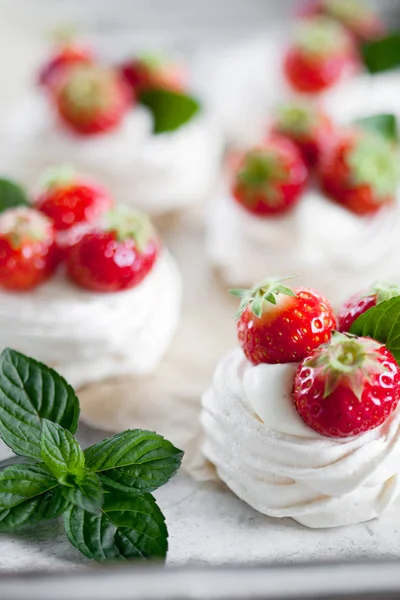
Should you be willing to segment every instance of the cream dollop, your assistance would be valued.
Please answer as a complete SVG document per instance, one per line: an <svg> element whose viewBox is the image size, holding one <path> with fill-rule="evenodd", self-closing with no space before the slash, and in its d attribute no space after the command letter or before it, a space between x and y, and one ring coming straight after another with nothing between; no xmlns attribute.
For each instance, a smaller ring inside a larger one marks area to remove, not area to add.
<svg viewBox="0 0 400 600"><path fill-rule="evenodd" d="M125 374L139 375L149 373L155 369L168 347L179 321L181 298L181 278L175 261L165 250L142 283L130 290L110 294L89 292L75 286L61 273L47 283L28 293L18 293L0 292L0 320L1 340L0 350L11 347L54 367L75 387L113 376Z"/></svg>
<svg viewBox="0 0 400 600"><path fill-rule="evenodd" d="M216 120L203 112L175 131L154 135L152 131L153 122L151 114L145 107L139 106L132 110L117 129L100 135L86 137L72 133L60 124L47 99L40 93L33 93L14 110L3 131L3 141L8 149L3 161L3 170L31 186L37 184L38 178L47 167L71 162L79 171L97 179L109 188L114 197L120 202L134 205L153 215L161 214L195 204L205 198L214 185L219 173L219 163L222 150L222 140Z"/></svg>
<svg viewBox="0 0 400 600"><path fill-rule="evenodd" d="M251 365L240 350L236 349L223 358L215 371L212 387L204 394L201 419L205 433L204 454L216 466L219 477L241 498L257 510L271 517L290 517L309 527L322 528L354 524L372 519L383 513L400 496L400 411L398 410L380 427L357 437L342 439L333 439L319 435L304 424L293 407L289 405L295 365Z"/></svg>
<svg viewBox="0 0 400 600"><path fill-rule="evenodd" d="M207 238L207 252L214 265L221 270L222 277L231 286L248 286L268 276L295 276L294 285L303 285L314 288L325 294L333 304L338 304L355 292L369 287L375 279L400 280L400 272L398 266L398 241L400 234L400 204L379 210L373 217L360 217L329 200L319 191L311 190L306 192L297 205L287 215L271 218L259 218L250 214L227 194L221 194L210 208Z"/></svg>

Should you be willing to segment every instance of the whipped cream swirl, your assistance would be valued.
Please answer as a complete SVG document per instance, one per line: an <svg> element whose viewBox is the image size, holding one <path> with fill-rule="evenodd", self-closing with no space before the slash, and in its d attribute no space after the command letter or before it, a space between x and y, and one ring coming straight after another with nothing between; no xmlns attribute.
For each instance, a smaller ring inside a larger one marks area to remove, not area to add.
<svg viewBox="0 0 400 600"><path fill-rule="evenodd" d="M250 286L268 276L296 276L296 284L314 288L327 296L332 303L337 304L356 292L369 287L375 279L400 280L400 272L398 264L398 240L400 236L400 205L382 208L376 215L363 217L354 214L330 200L317 190L310 190L304 194L297 205L288 214L271 218L259 218L250 214L227 194L221 194L212 205L208 221L207 250L210 259L221 272L223 279L231 286Z"/></svg>
<svg viewBox="0 0 400 600"><path fill-rule="evenodd" d="M50 166L73 162L73 166L107 186L117 201L135 205L153 216L194 204L204 199L214 185L219 172L219 165L222 149L222 140L215 120L203 112L175 131L154 135L152 115L145 107L137 106L129 112L121 125L115 130L94 136L83 136L67 130L58 120L45 96L38 92L28 97L15 109L2 132L7 151L3 158L3 169L7 174L23 181L29 186L35 185L42 172Z"/></svg>
<svg viewBox="0 0 400 600"><path fill-rule="evenodd" d="M130 290L110 294L89 292L72 285L63 273L29 293L0 292L0 328L2 333L0 350L10 347L29 355L55 368L75 387L106 378L123 374L140 375L149 373L155 369L168 347L179 321L181 298L181 277L174 259L165 250L142 283Z"/></svg>
<svg viewBox="0 0 400 600"><path fill-rule="evenodd" d="M293 379L297 364L252 366L246 359L241 350L237 349L226 356L216 369L212 386L203 397L202 423L205 433L204 454L216 467L219 476L233 492L257 510L271 517L290 517L307 527L320 528L348 525L370 520L382 514L400 495L400 410L396 411L382 426L357 437L338 439L323 437L307 427L295 410L291 398Z"/></svg>

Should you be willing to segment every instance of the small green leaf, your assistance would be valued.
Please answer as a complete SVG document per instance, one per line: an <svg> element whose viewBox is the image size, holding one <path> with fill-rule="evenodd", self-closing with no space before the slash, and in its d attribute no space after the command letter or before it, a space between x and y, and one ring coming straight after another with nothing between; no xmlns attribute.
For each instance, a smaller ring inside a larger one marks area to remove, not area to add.
<svg viewBox="0 0 400 600"><path fill-rule="evenodd" d="M371 308L357 318L350 328L350 333L359 336L372 338L384 344L393 355L398 363L400 363L400 297L398 296L382 302L376 306Z"/></svg>
<svg viewBox="0 0 400 600"><path fill-rule="evenodd" d="M389 141L394 142L399 142L399 134L396 115L387 113L381 113L362 118L357 119L355 123L366 130L381 134L384 137Z"/></svg>
<svg viewBox="0 0 400 600"><path fill-rule="evenodd" d="M73 504L93 514L99 514L103 503L103 494L100 480L95 473L86 472L83 476L76 481L75 487L64 487L63 490L64 495L68 502Z"/></svg>
<svg viewBox="0 0 400 600"><path fill-rule="evenodd" d="M61 484L74 487L75 476L80 476L84 474L85 460L83 452L79 444L72 434L56 423L43 418L42 423L41 448L41 458Z"/></svg>
<svg viewBox="0 0 400 600"><path fill-rule="evenodd" d="M248 290L244 289L231 289L230 288L229 293L237 297L242 298L248 294Z"/></svg>
<svg viewBox="0 0 400 600"><path fill-rule="evenodd" d="M67 509L63 516L65 531L70 542L87 557L98 561L154 558L165 559L168 546L168 535L164 517L151 494L127 496L114 493L105 495L105 502L101 515L97 516L73 505Z"/></svg>
<svg viewBox="0 0 400 600"><path fill-rule="evenodd" d="M0 178L0 212L19 206L29 206L29 201L26 193L24 189L19 185L14 182L4 178Z"/></svg>
<svg viewBox="0 0 400 600"><path fill-rule="evenodd" d="M361 46L361 54L364 64L369 72L373 74L384 71L396 68L400 66L400 32L394 32L382 38L365 43Z"/></svg>
<svg viewBox="0 0 400 600"><path fill-rule="evenodd" d="M36 524L44 520L55 518L65 509L67 503L60 493L60 487L44 465L15 465L4 469L0 474L0 532L6 532Z"/></svg>
<svg viewBox="0 0 400 600"><path fill-rule="evenodd" d="M147 107L152 113L154 120L154 133L157 134L175 130L189 121L200 111L200 103L194 98L181 93L163 89L155 89L147 91L141 93L139 101Z"/></svg>
<svg viewBox="0 0 400 600"><path fill-rule="evenodd" d="M4 442L17 454L31 458L41 460L41 448L40 443L43 418L58 423L73 434L77 429L79 414L79 401L73 389L58 373L42 364L13 350L7 349L0 355L0 435Z"/></svg>
<svg viewBox="0 0 400 600"><path fill-rule="evenodd" d="M150 492L165 484L177 471L182 460L183 452L175 447L161 436L152 432L141 430L128 430L92 446L85 451L86 467L99 474L102 483L104 488L118 490L125 493L139 493Z"/></svg>

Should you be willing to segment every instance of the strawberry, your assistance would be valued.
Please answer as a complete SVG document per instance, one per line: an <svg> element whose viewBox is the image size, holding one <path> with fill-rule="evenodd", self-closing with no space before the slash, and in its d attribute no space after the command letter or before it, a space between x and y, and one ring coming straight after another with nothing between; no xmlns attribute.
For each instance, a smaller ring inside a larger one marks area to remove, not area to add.
<svg viewBox="0 0 400 600"><path fill-rule="evenodd" d="M277 279L267 279L250 290L232 290L233 294L241 298L241 304L237 316L238 320L237 325L239 342L248 360L256 365L260 363L281 363L296 362L301 360L322 343L328 341L336 324L334 312L328 301L320 294L310 289L302 288L291 289Z"/></svg>
<svg viewBox="0 0 400 600"><path fill-rule="evenodd" d="M377 14L370 8L370 3L363 0L313 0L306 4L301 12L301 16L306 17L314 17L317 15L325 15L335 19L339 22L360 41L366 41L375 39L386 34L386 27Z"/></svg>
<svg viewBox="0 0 400 600"><path fill-rule="evenodd" d="M52 89L52 95L56 109L62 121L75 132L86 135L102 133L114 129L120 124L127 113L131 104L131 94L128 86L116 71L96 65L78 65L67 70L58 78L57 83Z"/></svg>
<svg viewBox="0 0 400 600"><path fill-rule="evenodd" d="M276 112L273 130L277 134L289 137L294 142L298 145L307 163L313 165L317 163L322 148L326 146L331 137L333 130L333 125L331 120L323 110L304 101L298 100L280 106Z"/></svg>
<svg viewBox="0 0 400 600"><path fill-rule="evenodd" d="M292 208L299 199L305 185L308 174L306 165L298 149L289 139L274 137L265 141L263 145L252 149L245 153L237 163L234 173L234 179L232 187L232 192L234 197L240 205L253 214L264 217L283 213Z"/></svg>
<svg viewBox="0 0 400 600"><path fill-rule="evenodd" d="M396 284L383 282L375 283L367 292L354 294L348 301L344 303L339 312L338 317L338 329L342 332L348 332L354 321L369 309L383 302L395 297L400 296L400 286Z"/></svg>
<svg viewBox="0 0 400 600"><path fill-rule="evenodd" d="M119 71L135 94L138 95L142 92L155 89L164 89L176 92L184 92L187 86L187 76L182 66L167 60L162 56L148 54L125 62L119 67Z"/></svg>
<svg viewBox="0 0 400 600"><path fill-rule="evenodd" d="M94 62L94 55L91 49L87 47L74 44L67 44L58 48L46 63L44 64L39 73L38 81L41 86L50 87L62 71L74 65L81 64L89 64Z"/></svg>
<svg viewBox="0 0 400 600"><path fill-rule="evenodd" d="M299 365L294 381L293 397L296 409L306 424L322 435L335 438L342 438L359 435L383 424L396 408L400 399L400 372L396 360L384 345L369 338L357 337L335 332L330 342L319 347Z"/></svg>
<svg viewBox="0 0 400 600"><path fill-rule="evenodd" d="M284 59L284 72L291 86L298 92L311 93L319 93L338 83L341 79L355 70L356 60L356 52L354 44L344 28L334 21L323 17L319 17L312 20L303 21L299 29L297 37L294 43L288 50Z"/></svg>
<svg viewBox="0 0 400 600"><path fill-rule="evenodd" d="M159 254L159 242L156 234L147 216L129 207L119 206L105 215L103 226L86 233L73 245L67 251L67 269L69 277L80 286L97 292L114 292L131 288L139 284L151 270Z"/></svg>
<svg viewBox="0 0 400 600"><path fill-rule="evenodd" d="M24 207L10 209L0 214L0 285L6 289L20 291L29 290L39 285L53 274L57 266L59 257L52 223L46 216L32 208Z"/></svg>
<svg viewBox="0 0 400 600"><path fill-rule="evenodd" d="M360 130L351 130L342 132L336 136L330 145L326 146L321 155L319 167L319 175L322 187L331 198L358 215L375 214L382 206L394 203L399 179L399 162L398 151L380 135Z"/></svg>
<svg viewBox="0 0 400 600"><path fill-rule="evenodd" d="M51 170L45 177L44 184L35 201L36 207L54 221L54 226L57 231L63 231L82 223L91 224L97 221L114 204L107 191L98 185L79 176L72 168L62 167Z"/></svg>

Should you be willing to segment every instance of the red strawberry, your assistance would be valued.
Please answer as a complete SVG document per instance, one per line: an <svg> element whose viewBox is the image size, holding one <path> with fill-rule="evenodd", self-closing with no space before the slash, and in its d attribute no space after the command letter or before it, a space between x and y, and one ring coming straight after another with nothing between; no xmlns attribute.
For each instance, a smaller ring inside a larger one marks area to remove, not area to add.
<svg viewBox="0 0 400 600"><path fill-rule="evenodd" d="M377 14L370 8L370 3L363 0L313 0L306 4L301 12L301 16L308 17L314 17L317 15L326 15L337 20L353 34L358 39L364 41L372 40L385 35L386 31L386 27Z"/></svg>
<svg viewBox="0 0 400 600"><path fill-rule="evenodd" d="M6 289L19 291L30 290L43 282L51 276L57 267L59 257L54 234L53 226L50 220L44 215L32 208L24 207L18 207L6 211L0 214L0 285Z"/></svg>
<svg viewBox="0 0 400 600"><path fill-rule="evenodd" d="M113 205L113 201L107 191L98 185L79 176L73 169L66 167L52 169L46 177L45 184L35 201L36 207L53 220L56 231L62 231L83 223L91 224L97 221Z"/></svg>
<svg viewBox="0 0 400 600"><path fill-rule="evenodd" d="M309 21L303 21L299 29L297 39L287 52L284 61L284 71L289 82L296 91L307 93L319 93L338 83L342 78L355 70L356 60L356 53L354 45L346 30L335 22L324 17L320 17Z"/></svg>
<svg viewBox="0 0 400 600"><path fill-rule="evenodd" d="M48 61L44 64L39 73L39 84L49 88L63 70L77 64L89 64L94 62L94 55L91 49L87 47L74 44L67 44L58 48Z"/></svg>
<svg viewBox="0 0 400 600"><path fill-rule="evenodd" d="M299 100L280 106L276 113L275 121L273 127L273 131L277 133L288 137L298 145L304 157L309 164L313 165L317 163L322 148L326 146L332 135L333 129L333 125L331 120L325 112L319 108L309 103Z"/></svg>
<svg viewBox="0 0 400 600"><path fill-rule="evenodd" d="M184 92L187 85L187 76L182 66L167 60L164 57L155 55L146 55L124 62L119 68L121 73L135 94L154 89L165 89L177 92Z"/></svg>
<svg viewBox="0 0 400 600"><path fill-rule="evenodd" d="M399 181L398 151L380 135L360 130L344 131L334 139L330 145L325 147L322 153L319 168L319 173L321 184L326 193L334 200L358 215L372 214L376 212L383 206L394 202Z"/></svg>
<svg viewBox="0 0 400 600"><path fill-rule="evenodd" d="M358 435L382 425L395 410L400 399L400 372L396 360L384 345L369 338L357 337L339 333L334 333L330 342L319 347L299 365L294 382L293 398L298 412L307 425L319 433L329 437L340 438Z"/></svg>
<svg viewBox="0 0 400 600"><path fill-rule="evenodd" d="M105 132L115 128L121 123L131 105L131 94L128 86L116 71L96 65L79 65L66 70L58 80L56 85L52 89L54 102L59 115L64 123L76 132L82 134L96 134Z"/></svg>
<svg viewBox="0 0 400 600"><path fill-rule="evenodd" d="M289 139L275 137L268 140L261 146L250 150L242 156L235 170L232 192L236 200L248 211L259 216L267 216L281 214L293 207L298 200L307 180L308 172L304 161L298 149Z"/></svg>
<svg viewBox="0 0 400 600"><path fill-rule="evenodd" d="M151 270L159 253L159 242L156 234L147 216L129 207L119 206L105 216L103 227L84 234L80 240L67 250L67 268L69 277L80 286L97 292L114 292L131 288L139 284Z"/></svg>
<svg viewBox="0 0 400 600"><path fill-rule="evenodd" d="M400 296L400 286L390 283L379 282L372 286L369 290L364 293L359 293L352 296L340 309L338 317L338 329L342 332L349 332L351 326L355 320L369 309L385 301L395 297Z"/></svg>
<svg viewBox="0 0 400 600"><path fill-rule="evenodd" d="M232 290L233 294L241 297L241 304L239 312L237 325L239 342L248 360L254 364L265 363L284 363L300 361L321 344L329 340L336 323L334 312L328 301L322 296L311 289L301 288L292 289L282 284L281 280L269 279L249 290Z"/></svg>

